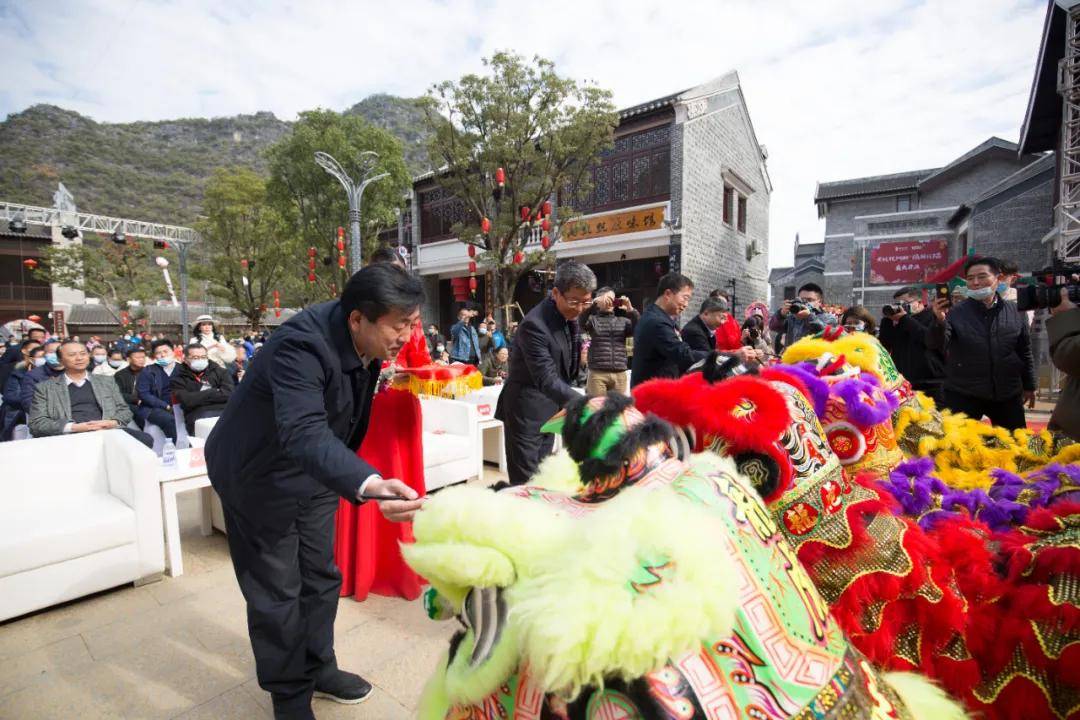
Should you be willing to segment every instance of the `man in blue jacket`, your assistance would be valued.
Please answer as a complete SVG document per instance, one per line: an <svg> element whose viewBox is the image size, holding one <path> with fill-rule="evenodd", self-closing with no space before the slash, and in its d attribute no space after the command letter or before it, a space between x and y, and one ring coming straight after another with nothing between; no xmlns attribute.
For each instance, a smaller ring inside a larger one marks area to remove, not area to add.
<svg viewBox="0 0 1080 720"><path fill-rule="evenodd" d="M59 340L50 340L44 344L44 351L45 363L30 370L22 379L20 389L20 404L24 414L28 416L32 406L35 390L38 383L51 379L64 373L58 356Z"/></svg>
<svg viewBox="0 0 1080 720"><path fill-rule="evenodd" d="M660 279L657 290L658 295L654 303L648 306L643 313L634 333L634 350L631 374L631 388L656 377L669 378L678 378L695 363L706 358L710 353L706 350L695 350L682 340L675 320L689 305L693 293L694 285L690 279L678 273L669 272Z"/></svg>
<svg viewBox="0 0 1080 720"><path fill-rule="evenodd" d="M165 338L154 341L151 345L154 361L139 373L136 383L136 387L141 407L145 415L145 421L153 424L160 428L166 436L174 442L178 439L170 387L171 379L176 369L176 359L173 342Z"/></svg>
<svg viewBox="0 0 1080 720"><path fill-rule="evenodd" d="M452 344L450 355L451 361L475 365L479 364L481 357L479 336L477 330L471 323L471 319L477 315L477 311L463 306L458 313L458 322L453 325L450 332Z"/></svg>
<svg viewBox="0 0 1080 720"><path fill-rule="evenodd" d="M340 496L356 504L369 497L377 499L383 515L393 521L409 520L423 502L399 479L385 479L356 453L368 429L368 418L383 359L393 359L410 337L424 296L422 283L397 266L380 262L362 269L349 280L339 300L311 306L282 325L256 355L208 439L205 451L210 481L222 500L233 564L247 607L249 631L260 686L272 695L275 717L312 719L311 702L313 695L351 704L367 699L372 687L359 676L337 669L333 629L342 579L333 557L335 517Z"/></svg>

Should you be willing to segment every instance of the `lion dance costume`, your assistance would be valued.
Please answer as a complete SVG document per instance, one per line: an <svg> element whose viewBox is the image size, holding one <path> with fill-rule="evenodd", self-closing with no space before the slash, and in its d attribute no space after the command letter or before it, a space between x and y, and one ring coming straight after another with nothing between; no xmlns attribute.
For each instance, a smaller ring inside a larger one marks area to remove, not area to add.
<svg viewBox="0 0 1080 720"><path fill-rule="evenodd" d="M787 363L751 376L723 379L712 362L702 374L644 384L634 391L638 406L678 425L686 447L728 456L752 483L853 645L880 668L923 671L986 718L1080 718L1080 520L1075 447L1045 433L1008 433L935 408L928 400L914 393L870 335L826 335L796 343L784 356Z"/></svg>
<svg viewBox="0 0 1080 720"><path fill-rule="evenodd" d="M872 494L845 481L819 430L812 439L802 431L790 440L793 450L813 447L813 458L801 454L786 466L788 485L766 488L777 476L783 449L750 442L728 446L730 459L712 453L690 454L694 423L682 423L683 433L635 408L629 398L613 396L576 400L546 428L561 432L567 451L546 461L531 485L494 491L475 487L451 488L434 495L414 520L415 543L402 548L408 563L433 584L425 600L433 617L455 617L463 625L424 693L419 713L422 718L569 720L736 718L754 719L961 718L965 713L930 682L911 672L880 672L847 636L797 557L812 528L794 533L767 508L760 492L775 498L794 489L794 465L820 467L836 485L828 496L822 484L808 489L821 513L844 513L846 497ZM726 386L735 402L726 406L735 436L752 436L762 419L736 386ZM802 397L794 388L784 397L763 381L752 380L762 401L775 405L768 432L785 433L787 398ZM814 430L813 411L806 402L805 431ZM920 576L931 585L929 569Z"/></svg>

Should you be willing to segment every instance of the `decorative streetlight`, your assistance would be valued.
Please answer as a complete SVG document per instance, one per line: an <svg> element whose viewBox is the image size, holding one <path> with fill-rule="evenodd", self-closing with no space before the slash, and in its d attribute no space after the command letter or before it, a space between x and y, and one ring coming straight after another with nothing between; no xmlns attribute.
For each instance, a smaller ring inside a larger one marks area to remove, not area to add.
<svg viewBox="0 0 1080 720"><path fill-rule="evenodd" d="M354 182L338 161L329 154L319 151L314 154L315 161L327 172L338 180L346 191L349 207L350 239L350 263L353 274L360 270L362 261L360 225L362 198L364 191L369 184L389 176L386 172L374 175L378 159L377 153L370 151L364 151L359 154L358 163L361 172L359 186Z"/></svg>

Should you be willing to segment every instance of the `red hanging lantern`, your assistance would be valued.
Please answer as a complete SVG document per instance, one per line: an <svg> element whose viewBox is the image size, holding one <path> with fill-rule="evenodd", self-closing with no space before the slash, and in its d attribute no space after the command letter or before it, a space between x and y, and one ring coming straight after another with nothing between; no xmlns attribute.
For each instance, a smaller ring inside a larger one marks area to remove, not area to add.
<svg viewBox="0 0 1080 720"><path fill-rule="evenodd" d="M344 238L345 232L344 228L340 225L337 229L337 236L340 240Z"/></svg>
<svg viewBox="0 0 1080 720"><path fill-rule="evenodd" d="M340 269L344 270L346 267L346 259L344 255L340 255L338 259L338 264Z"/></svg>
<svg viewBox="0 0 1080 720"><path fill-rule="evenodd" d="M314 247L309 247L308 252L309 259L310 258L314 258L316 255L316 248Z"/></svg>
<svg viewBox="0 0 1080 720"><path fill-rule="evenodd" d="M488 234L491 229L491 222L489 218L483 217L480 224L481 232L484 234Z"/></svg>
<svg viewBox="0 0 1080 720"><path fill-rule="evenodd" d="M313 284L316 280L316 276L314 272L310 272L308 275L308 282Z"/></svg>
<svg viewBox="0 0 1080 720"><path fill-rule="evenodd" d="M534 226L539 225L541 218L541 212L538 210L535 214L532 219L532 223Z"/></svg>
<svg viewBox="0 0 1080 720"><path fill-rule="evenodd" d="M547 217L551 215L552 211L552 205L550 201L545 201L542 206L542 212L543 216Z"/></svg>
<svg viewBox="0 0 1080 720"><path fill-rule="evenodd" d="M314 258L310 258L312 259L309 259L309 270L310 270L314 271L316 266L316 262Z"/></svg>
<svg viewBox="0 0 1080 720"><path fill-rule="evenodd" d="M514 256L513 260L515 264L521 264L524 260L524 253L521 251L517 251Z"/></svg>
<svg viewBox="0 0 1080 720"><path fill-rule="evenodd" d="M477 279L474 277L469 277L469 288L471 292L475 292L477 289Z"/></svg>
<svg viewBox="0 0 1080 720"><path fill-rule="evenodd" d="M344 241L344 240L339 238L336 245L339 252L339 253L343 253L345 248Z"/></svg>
<svg viewBox="0 0 1080 720"><path fill-rule="evenodd" d="M472 244L468 244L467 250L469 258L474 258L476 255L476 246Z"/></svg>
<svg viewBox="0 0 1080 720"><path fill-rule="evenodd" d="M551 224L549 220L545 217L541 222L541 228L545 233L549 232L551 228Z"/></svg>
<svg viewBox="0 0 1080 720"><path fill-rule="evenodd" d="M529 206L524 205L520 207L521 221L528 222L530 218L531 210Z"/></svg>
<svg viewBox="0 0 1080 720"><path fill-rule="evenodd" d="M37 260L33 258L26 258L22 263L27 269L32 270L36 268L39 264Z"/></svg>
<svg viewBox="0 0 1080 720"><path fill-rule="evenodd" d="M495 180L497 184L500 188L504 186L505 182L505 172L502 167L498 167L495 172Z"/></svg>
<svg viewBox="0 0 1080 720"><path fill-rule="evenodd" d="M267 306L264 302L264 304L260 304L259 308L260 314L263 313L267 312Z"/></svg>
<svg viewBox="0 0 1080 720"><path fill-rule="evenodd" d="M279 297L279 291L275 289L275 290L272 291L272 295L276 301Z"/></svg>
<svg viewBox="0 0 1080 720"><path fill-rule="evenodd" d="M278 308L279 309L275 309L275 316L276 318L280 318L282 313L281 314L281 310Z"/></svg>
<svg viewBox="0 0 1080 720"><path fill-rule="evenodd" d="M472 274L475 274L477 270L477 265L475 261L470 261L468 265L469 272Z"/></svg>
<svg viewBox="0 0 1080 720"><path fill-rule="evenodd" d="M240 263L241 267L245 270L247 270L249 265L249 261L245 258L241 259Z"/></svg>
<svg viewBox="0 0 1080 720"><path fill-rule="evenodd" d="M541 246L545 251L549 249L551 244L550 237L546 234L544 234L541 239Z"/></svg>

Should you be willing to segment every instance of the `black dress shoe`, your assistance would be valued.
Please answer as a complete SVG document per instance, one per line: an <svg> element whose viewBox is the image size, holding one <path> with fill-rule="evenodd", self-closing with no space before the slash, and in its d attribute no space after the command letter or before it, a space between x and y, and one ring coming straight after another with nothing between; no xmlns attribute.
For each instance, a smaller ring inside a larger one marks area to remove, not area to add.
<svg viewBox="0 0 1080 720"><path fill-rule="evenodd" d="M314 696L329 699L342 704L359 704L368 698L372 691L372 686L360 676L337 669L335 669L321 676L316 682Z"/></svg>

